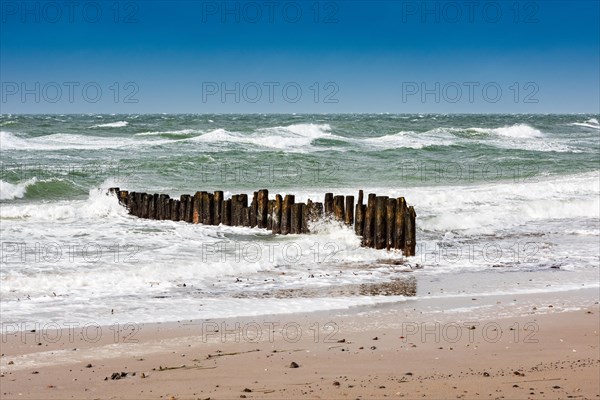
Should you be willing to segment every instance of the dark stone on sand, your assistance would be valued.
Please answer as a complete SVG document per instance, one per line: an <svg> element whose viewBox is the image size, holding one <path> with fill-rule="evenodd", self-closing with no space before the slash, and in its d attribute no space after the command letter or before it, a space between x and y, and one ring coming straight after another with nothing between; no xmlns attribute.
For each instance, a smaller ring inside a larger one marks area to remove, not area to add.
<svg viewBox="0 0 600 400"><path fill-rule="evenodd" d="M298 364L295 362L291 362L289 367L292 368L299 368L299 364Z"/></svg>

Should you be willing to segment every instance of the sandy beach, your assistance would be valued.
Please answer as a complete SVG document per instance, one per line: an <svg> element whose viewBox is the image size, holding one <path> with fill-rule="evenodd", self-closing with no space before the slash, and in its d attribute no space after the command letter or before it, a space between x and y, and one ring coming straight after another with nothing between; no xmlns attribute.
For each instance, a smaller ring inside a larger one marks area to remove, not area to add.
<svg viewBox="0 0 600 400"><path fill-rule="evenodd" d="M558 294L494 296L425 301L362 307L337 312L278 315L247 318L122 326L82 327L71 324L69 329L58 331L42 326L40 330L13 333L5 326L2 343L2 398L53 399L78 398L97 399L136 398L147 399L318 398L474 398L502 399L557 398L599 398L600 357L599 348L600 312L596 288ZM570 298L588 298L588 307L571 307Z"/></svg>

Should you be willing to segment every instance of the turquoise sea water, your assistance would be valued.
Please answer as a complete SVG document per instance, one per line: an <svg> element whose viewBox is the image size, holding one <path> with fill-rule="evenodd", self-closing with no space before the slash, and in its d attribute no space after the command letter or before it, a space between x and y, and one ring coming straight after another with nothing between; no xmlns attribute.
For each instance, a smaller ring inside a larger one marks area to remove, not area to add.
<svg viewBox="0 0 600 400"><path fill-rule="evenodd" d="M380 302L413 301L429 296L467 296L489 292L552 291L598 286L600 193L600 115L159 115L1 115L0 120L1 177L0 212L2 250L0 287L3 322L89 320L101 323L151 321L339 308ZM354 195L359 189L383 195L403 196L417 209L417 256L403 261L401 254L362 248L351 230L330 222L319 222L313 235L276 237L257 229L201 226L175 222L136 220L103 193L110 186L175 196L200 190L224 190L227 195L267 188L272 193L294 193L300 202L309 197L320 202L325 191ZM407 297L385 285L401 281L417 288Z"/></svg>

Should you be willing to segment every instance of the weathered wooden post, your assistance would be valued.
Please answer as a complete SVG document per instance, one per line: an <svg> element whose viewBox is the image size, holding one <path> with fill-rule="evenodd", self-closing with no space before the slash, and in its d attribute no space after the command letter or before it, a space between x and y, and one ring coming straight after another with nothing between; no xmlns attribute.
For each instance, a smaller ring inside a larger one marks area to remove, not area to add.
<svg viewBox="0 0 600 400"><path fill-rule="evenodd" d="M268 189L263 189L258 191L257 200L257 211L256 215L257 223L258 228L267 228L268 200Z"/></svg>
<svg viewBox="0 0 600 400"><path fill-rule="evenodd" d="M334 218L339 221L343 222L344 220L345 213L344 206L344 196L339 195L334 197L334 202L333 206Z"/></svg>
<svg viewBox="0 0 600 400"><path fill-rule="evenodd" d="M239 205L238 195L232 195L231 202L231 226L238 226L239 222L237 221L241 220L241 211Z"/></svg>
<svg viewBox="0 0 600 400"><path fill-rule="evenodd" d="M359 192L358 199L355 212L355 227L354 225L356 235L362 237L363 235L364 224L365 212L366 207L362 204L363 200L363 192L361 189Z"/></svg>
<svg viewBox="0 0 600 400"><path fill-rule="evenodd" d="M222 215L223 199L224 195L223 191L215 191L213 197L213 204L214 208L213 215L213 221L214 225L218 225L222 223Z"/></svg>
<svg viewBox="0 0 600 400"><path fill-rule="evenodd" d="M142 208L140 214L140 218L148 218L150 205L150 200L153 196L146 193L142 193Z"/></svg>
<svg viewBox="0 0 600 400"><path fill-rule="evenodd" d="M284 199L282 204L281 227L281 234L286 235L290 233L291 226L290 222L291 212L291 208L295 201L295 195L286 195Z"/></svg>
<svg viewBox="0 0 600 400"><path fill-rule="evenodd" d="M191 195L187 195L186 213L185 217L185 221L192 224L193 220L194 198L192 195Z"/></svg>
<svg viewBox="0 0 600 400"><path fill-rule="evenodd" d="M274 200L268 200L267 205L267 216L266 229L268 230L272 230L273 216L273 212Z"/></svg>
<svg viewBox="0 0 600 400"><path fill-rule="evenodd" d="M364 227L363 234L363 245L366 247L374 247L375 225L375 216L376 198L376 194L369 194L368 199L365 215Z"/></svg>
<svg viewBox="0 0 600 400"><path fill-rule="evenodd" d="M395 243L394 237L395 231L395 222L397 207L397 199L393 198L387 199L386 212L386 249L389 250L393 248Z"/></svg>
<svg viewBox="0 0 600 400"><path fill-rule="evenodd" d="M382 249L386 247L386 208L388 197L386 196L376 196L375 222L375 249Z"/></svg>
<svg viewBox="0 0 600 400"><path fill-rule="evenodd" d="M202 223L205 225L211 225L213 224L214 198L213 193L203 192L203 198Z"/></svg>
<svg viewBox="0 0 600 400"><path fill-rule="evenodd" d="M283 202L281 194L276 194L275 199L273 204L272 223L272 233L277 234L281 233L281 229L282 207Z"/></svg>
<svg viewBox="0 0 600 400"><path fill-rule="evenodd" d="M319 202L315 202L313 206L313 211L312 215L313 221L316 221L322 218L323 218L324 208L323 203Z"/></svg>
<svg viewBox="0 0 600 400"><path fill-rule="evenodd" d="M222 221L223 225L230 226L232 225L231 221L232 211L232 201L231 199L227 199L222 202Z"/></svg>
<svg viewBox="0 0 600 400"><path fill-rule="evenodd" d="M136 208L136 212L134 215L141 218L141 217L143 213L143 197L144 193L138 192L136 192L135 195Z"/></svg>
<svg viewBox="0 0 600 400"><path fill-rule="evenodd" d="M251 227L250 214L251 216L251 207L243 207L242 210L242 217L241 226L246 227Z"/></svg>
<svg viewBox="0 0 600 400"><path fill-rule="evenodd" d="M326 193L324 199L324 209L325 217L330 217L333 215L334 209L333 211L334 205L334 197L333 193Z"/></svg>
<svg viewBox="0 0 600 400"><path fill-rule="evenodd" d="M252 200L250 204L250 210L249 227L253 227L257 226L257 222L258 202L258 193L256 190L253 194L253 196Z"/></svg>
<svg viewBox="0 0 600 400"><path fill-rule="evenodd" d="M150 219L157 219L157 204L159 195L157 194L153 194L149 200L148 217Z"/></svg>
<svg viewBox="0 0 600 400"><path fill-rule="evenodd" d="M239 213L238 218L238 226L247 226L245 225L244 224L244 216L245 212L244 209L249 207L248 206L248 195L246 194L239 194L237 198L238 200ZM249 217L248 220L249 222Z"/></svg>
<svg viewBox="0 0 600 400"><path fill-rule="evenodd" d="M290 219L290 234L301 234L302 218L302 209L303 203L296 203L291 206Z"/></svg>
<svg viewBox="0 0 600 400"><path fill-rule="evenodd" d="M192 221L194 224L198 224L202 222L202 199L203 197L202 192L198 191L194 194L193 198L193 202Z"/></svg>
<svg viewBox="0 0 600 400"><path fill-rule="evenodd" d="M344 220L345 224L349 226L353 226L354 222L354 196L348 195L350 196L346 196L345 201L345 215Z"/></svg>
<svg viewBox="0 0 600 400"><path fill-rule="evenodd" d="M119 191L119 201L121 205L127 206L128 194L130 193L127 191Z"/></svg>
<svg viewBox="0 0 600 400"><path fill-rule="evenodd" d="M186 221L187 205L187 200L189 196L184 194L180 196L179 205L179 220L182 221Z"/></svg>
<svg viewBox="0 0 600 400"><path fill-rule="evenodd" d="M406 214L405 223L405 241L404 256L414 256L416 253L416 213L413 206L409 206Z"/></svg>
<svg viewBox="0 0 600 400"><path fill-rule="evenodd" d="M310 232L309 225L309 212L310 214L309 206L308 202L312 203L310 205L312 209L313 204L309 199L307 203L302 205L301 216L301 229L300 233L301 233L305 234Z"/></svg>
<svg viewBox="0 0 600 400"><path fill-rule="evenodd" d="M130 192L128 193L127 202L127 207L129 214L134 215L135 215L136 211L136 209L135 192Z"/></svg>
<svg viewBox="0 0 600 400"><path fill-rule="evenodd" d="M395 226L395 239L394 248L404 251L405 245L405 220L407 211L407 207L406 202L404 197L399 197L397 200L397 208Z"/></svg>
<svg viewBox="0 0 600 400"><path fill-rule="evenodd" d="M170 216L172 221L179 221L179 200L175 199L170 199Z"/></svg>
<svg viewBox="0 0 600 400"><path fill-rule="evenodd" d="M169 220L170 218L169 197L169 196L164 194L160 194L159 196L159 200L157 208L157 219L162 220Z"/></svg>

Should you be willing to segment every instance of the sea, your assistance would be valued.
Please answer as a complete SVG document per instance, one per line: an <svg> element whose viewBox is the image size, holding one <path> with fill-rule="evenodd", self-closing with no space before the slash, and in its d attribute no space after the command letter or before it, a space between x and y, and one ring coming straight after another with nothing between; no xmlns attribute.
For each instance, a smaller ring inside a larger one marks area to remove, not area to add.
<svg viewBox="0 0 600 400"><path fill-rule="evenodd" d="M502 294L578 293L581 289L599 290L600 240L600 127L598 114L545 115L343 114L280 114L28 115L0 115L1 180L0 185L0 295L1 323L28 329L37 324L94 323L98 324L159 322L339 310L394 304L412 307L428 299L466 299ZM310 235L275 235L257 228L194 225L183 222L145 220L132 217L106 189L111 188L176 196L223 189L226 197L268 188L270 194L294 194L297 201L323 201L325 192L356 197L359 192L404 198L417 212L417 249L415 257L404 257L401 252L364 248L352 229L330 219L313 222Z"/></svg>

